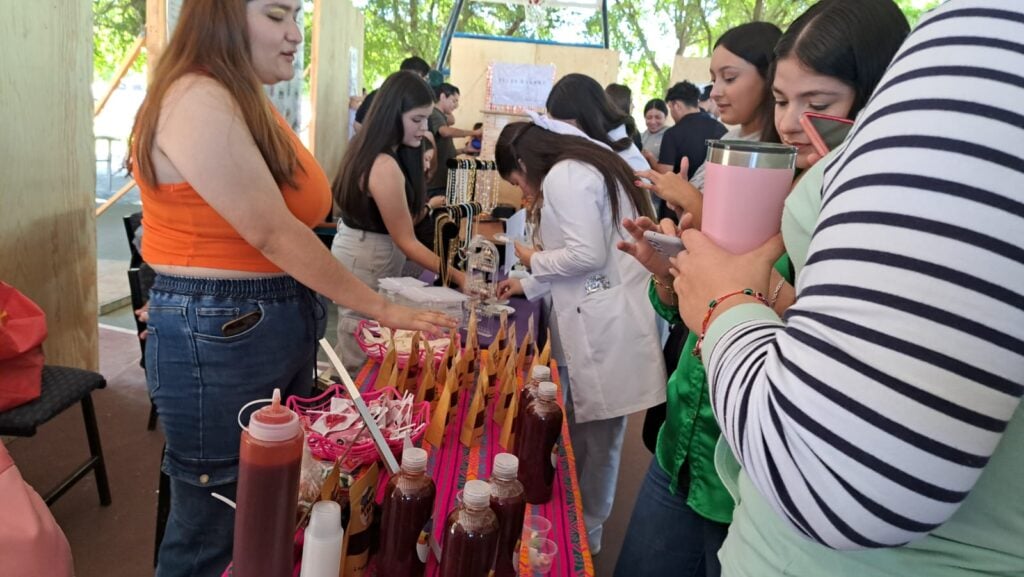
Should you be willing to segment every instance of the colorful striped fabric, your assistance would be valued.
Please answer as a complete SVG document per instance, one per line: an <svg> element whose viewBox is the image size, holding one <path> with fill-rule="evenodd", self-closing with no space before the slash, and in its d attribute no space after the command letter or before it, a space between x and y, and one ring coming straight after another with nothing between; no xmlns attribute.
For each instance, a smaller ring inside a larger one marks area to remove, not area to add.
<svg viewBox="0 0 1024 577"><path fill-rule="evenodd" d="M563 425L562 435L558 449L558 467L551 501L542 505L527 505L526 515L539 515L552 522L552 529L548 537L558 546L558 555L549 575L553 577L593 577L594 569L583 520L582 507L573 451L569 438L567 419ZM430 457L428 467L437 487L434 515L435 524L433 536L443 535L445 519L455 505L456 494L468 480L489 478L494 455L503 451L498 442L502 428L491 419L495 405L500 396L496 395L486 411L488 416L482 441L477 447L467 448L459 442L459 433L471 400L470 395L460 395L458 417L446 430L442 447L438 450L425 445ZM369 360L355 380L360 389L367 390L373 386L379 365ZM520 560L520 576L534 576L528 565L526 550L523 549ZM437 577L438 564L432 556L425 577ZM557 385L557 366L552 364L552 376Z"/></svg>

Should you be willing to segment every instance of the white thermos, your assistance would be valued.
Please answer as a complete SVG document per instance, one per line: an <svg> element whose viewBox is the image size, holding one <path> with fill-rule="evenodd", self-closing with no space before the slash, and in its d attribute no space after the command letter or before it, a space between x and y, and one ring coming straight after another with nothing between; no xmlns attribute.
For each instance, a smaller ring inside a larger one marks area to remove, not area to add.
<svg viewBox="0 0 1024 577"><path fill-rule="evenodd" d="M341 509L339 504L333 501L319 501L313 505L310 520L305 532L300 577L337 577L340 571L343 534L341 526Z"/></svg>

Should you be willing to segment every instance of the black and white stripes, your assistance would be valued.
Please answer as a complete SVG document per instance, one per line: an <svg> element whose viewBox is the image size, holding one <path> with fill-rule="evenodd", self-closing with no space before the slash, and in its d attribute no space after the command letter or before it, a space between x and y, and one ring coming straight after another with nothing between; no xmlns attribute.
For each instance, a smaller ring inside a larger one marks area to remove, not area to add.
<svg viewBox="0 0 1024 577"><path fill-rule="evenodd" d="M750 320L733 328L706 354L714 407L727 440L752 481L776 511L809 538L836 549L897 546L916 539L948 520L966 498L995 451L1024 391L1024 44L1024 3L1006 0L952 0L929 16L909 37L859 121L846 148L826 170L822 210L797 288L799 301L786 314L786 324Z"/></svg>

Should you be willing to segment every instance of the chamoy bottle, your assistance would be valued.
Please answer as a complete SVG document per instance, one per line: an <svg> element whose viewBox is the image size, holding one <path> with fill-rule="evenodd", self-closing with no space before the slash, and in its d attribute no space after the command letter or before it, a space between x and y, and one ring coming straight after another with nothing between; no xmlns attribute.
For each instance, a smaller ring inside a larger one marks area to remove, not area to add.
<svg viewBox="0 0 1024 577"><path fill-rule="evenodd" d="M449 514L444 535L439 577L488 577L493 568L499 535L499 526L497 517L490 506L491 490L487 482L479 480L471 480L466 483L463 490L463 504Z"/></svg>
<svg viewBox="0 0 1024 577"><path fill-rule="evenodd" d="M555 473L555 459L553 455L562 429L563 417L562 410L556 401L557 389L555 383L546 382L539 384L537 398L530 403L525 411L520 438L517 442L520 463L518 478L523 485L527 502L531 504L543 504L550 500Z"/></svg>
<svg viewBox="0 0 1024 577"><path fill-rule="evenodd" d="M381 548L378 556L378 574L382 577L419 577L424 574L426 557L421 559L418 553L417 543L432 514L436 491L435 482L426 474L427 452L419 448L406 448L403 453L400 473L390 479L386 488L382 509L381 532Z"/></svg>
<svg viewBox="0 0 1024 577"><path fill-rule="evenodd" d="M271 405L261 408L252 415L248 428L243 430L241 436L233 549L234 577L288 577L292 575L294 563L293 548L303 436L298 417L293 411L281 405L281 391L275 388Z"/></svg>
<svg viewBox="0 0 1024 577"><path fill-rule="evenodd" d="M519 560L520 542L526 510L526 503L523 486L518 480L519 459L512 454L502 453L495 456L490 482L491 488L490 505L497 517L500 526L494 577L515 577Z"/></svg>
<svg viewBox="0 0 1024 577"><path fill-rule="evenodd" d="M520 393L517 411L515 419L513 423L514 440L513 445L513 453L518 454L516 450L522 427L523 419L529 404L536 398L537 388L541 382L547 382L551 380L551 369L547 366L536 365L532 368L530 380L526 383Z"/></svg>
<svg viewBox="0 0 1024 577"><path fill-rule="evenodd" d="M333 501L320 501L313 504L309 524L306 529L304 535L301 570L300 577L338 577L340 571L343 533L341 525L341 509L339 504Z"/></svg>

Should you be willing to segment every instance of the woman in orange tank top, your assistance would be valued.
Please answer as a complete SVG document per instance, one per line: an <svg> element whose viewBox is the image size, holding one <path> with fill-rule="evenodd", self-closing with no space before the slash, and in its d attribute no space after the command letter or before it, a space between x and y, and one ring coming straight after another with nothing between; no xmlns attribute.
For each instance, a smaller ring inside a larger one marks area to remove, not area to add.
<svg viewBox="0 0 1024 577"><path fill-rule="evenodd" d="M303 34L296 22L301 0L192 0L184 3L177 28L159 62L132 132L132 171L143 193L143 256L158 273L150 300L146 363L148 388L160 415L167 442L163 468L171 478L171 510L159 557L157 577L220 575L231 559L234 512L209 496L212 491L234 498L240 433L235 418L244 402L268 397L276 386L286 394L308 394L312 387L317 339L324 333L326 310L319 294L391 326L431 331L455 325L451 319L437 313L417 311L389 303L334 259L310 229L330 212L330 187L320 167L274 111L261 86L290 79Z"/></svg>

